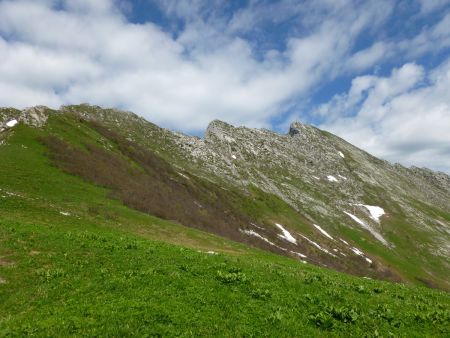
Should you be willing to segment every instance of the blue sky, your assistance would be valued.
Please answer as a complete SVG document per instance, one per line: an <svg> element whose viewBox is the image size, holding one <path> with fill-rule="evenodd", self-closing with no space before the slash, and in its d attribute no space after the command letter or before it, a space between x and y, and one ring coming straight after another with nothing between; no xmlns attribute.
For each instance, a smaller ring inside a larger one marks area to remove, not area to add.
<svg viewBox="0 0 450 338"><path fill-rule="evenodd" d="M376 156L406 165L425 166L450 173L450 36L450 0L389 0L363 1L349 0L281 1L154 0L0 0L0 106L24 107L41 104L53 107L84 102L133 111L162 126L200 136L211 120L220 119L236 125L266 128L285 133L291 121L299 120L333 132Z"/></svg>

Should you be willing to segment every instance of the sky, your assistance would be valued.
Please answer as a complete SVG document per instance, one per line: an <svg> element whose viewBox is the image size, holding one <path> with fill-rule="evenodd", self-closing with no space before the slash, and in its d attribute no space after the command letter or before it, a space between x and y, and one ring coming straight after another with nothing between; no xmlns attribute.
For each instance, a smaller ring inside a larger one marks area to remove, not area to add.
<svg viewBox="0 0 450 338"><path fill-rule="evenodd" d="M86 103L132 111L163 127L200 136L211 120L219 119L234 125L263 128L285 133L293 120L308 123L336 134L377 157L408 166L426 167L450 173L450 0L324 0L304 1L222 0L0 0L0 106L27 107L42 104L54 108L67 104Z"/></svg>

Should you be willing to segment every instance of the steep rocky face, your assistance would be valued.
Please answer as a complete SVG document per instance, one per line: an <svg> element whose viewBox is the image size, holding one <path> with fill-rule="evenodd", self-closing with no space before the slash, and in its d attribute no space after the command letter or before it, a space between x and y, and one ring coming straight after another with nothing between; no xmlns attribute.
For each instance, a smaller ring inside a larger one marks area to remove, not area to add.
<svg viewBox="0 0 450 338"><path fill-rule="evenodd" d="M371 276L370 271L376 271L375 277L386 274L395 279L409 280L417 278L447 289L450 251L450 176L426 169L410 168L380 160L357 148L336 136L300 122L294 122L285 135L267 130L233 126L221 121L212 121L205 132L204 139L172 132L150 123L132 113L86 105L64 107L58 112L39 107L24 111L4 110L0 111L0 127L13 118L30 125L42 127L49 115L67 114L98 122L115 131L130 141L151 149L180 171L214 182L225 190L240 191L256 201L261 198L254 194L253 187L281 199L296 212L279 211L268 213L258 210L253 222L239 225L240 237L252 238L252 245L289 255L311 263Z"/></svg>

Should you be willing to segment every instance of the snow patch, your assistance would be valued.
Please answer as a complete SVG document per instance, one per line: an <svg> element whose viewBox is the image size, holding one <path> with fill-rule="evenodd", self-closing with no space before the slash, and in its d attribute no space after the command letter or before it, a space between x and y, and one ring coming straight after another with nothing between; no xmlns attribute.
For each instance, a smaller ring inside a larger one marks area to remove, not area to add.
<svg viewBox="0 0 450 338"><path fill-rule="evenodd" d="M338 257L336 256L330 252L326 249L321 247L320 245L301 234L299 235L306 240L311 244L320 250L336 258Z"/></svg>
<svg viewBox="0 0 450 338"><path fill-rule="evenodd" d="M333 240L333 237L330 235L318 225L314 224L313 224L315 228L319 230L323 235L332 240Z"/></svg>
<svg viewBox="0 0 450 338"><path fill-rule="evenodd" d="M381 234L377 232L374 228L369 225L354 215L346 211L344 211L344 213L351 217L354 221L361 225L362 227L368 231L378 240L384 244L384 245L389 246L388 242L383 238Z"/></svg>
<svg viewBox="0 0 450 338"><path fill-rule="evenodd" d="M293 251L289 251L292 253L302 258L307 258L307 256L302 254L298 252Z"/></svg>
<svg viewBox="0 0 450 338"><path fill-rule="evenodd" d="M69 216L72 215L68 212L60 211L60 214L65 216Z"/></svg>
<svg viewBox="0 0 450 338"><path fill-rule="evenodd" d="M369 205L357 204L364 207L370 212L371 218L375 220L376 222L380 222L380 217L385 214L385 212L383 208L377 206L373 206Z"/></svg>
<svg viewBox="0 0 450 338"><path fill-rule="evenodd" d="M345 158L345 155L340 151L337 153L341 156L339 157Z"/></svg>
<svg viewBox="0 0 450 338"><path fill-rule="evenodd" d="M256 237L266 242L271 245L276 246L276 244L272 242L263 236L256 232L252 230L244 230L240 229L240 231L248 235Z"/></svg>
<svg viewBox="0 0 450 338"><path fill-rule="evenodd" d="M237 158L234 154L230 157L232 157L232 159L236 160Z"/></svg>
<svg viewBox="0 0 450 338"><path fill-rule="evenodd" d="M328 181L333 182L338 182L338 180L336 179L337 178L331 175L328 175L327 177Z"/></svg>
<svg viewBox="0 0 450 338"><path fill-rule="evenodd" d="M6 124L7 127L11 128L14 127L17 123L18 125L18 121L15 119L8 121Z"/></svg>
<svg viewBox="0 0 450 338"><path fill-rule="evenodd" d="M348 246L349 246L349 243L341 238L340 239L341 243L342 242Z"/></svg>
<svg viewBox="0 0 450 338"><path fill-rule="evenodd" d="M352 219L361 225L365 227L366 227L366 224L360 219L354 215L346 211L343 212L352 218Z"/></svg>
<svg viewBox="0 0 450 338"><path fill-rule="evenodd" d="M357 248L356 247L352 247L351 249L355 254L360 256L364 256L364 253Z"/></svg>
<svg viewBox="0 0 450 338"><path fill-rule="evenodd" d="M355 247L352 247L351 250L357 255L362 257L370 264L372 264L372 260L369 258L364 256L366 255L362 252L362 251Z"/></svg>
<svg viewBox="0 0 450 338"><path fill-rule="evenodd" d="M319 180L320 180L320 178L316 176L312 176L314 179Z"/></svg>
<svg viewBox="0 0 450 338"><path fill-rule="evenodd" d="M297 244L297 240L280 224L276 223L274 224L281 230L283 234L281 235L277 235L281 238L294 244Z"/></svg>
<svg viewBox="0 0 450 338"><path fill-rule="evenodd" d="M341 176L343 175L338 174L339 177L345 180L347 180L347 177Z"/></svg>
<svg viewBox="0 0 450 338"><path fill-rule="evenodd" d="M186 179L190 180L190 178L186 175L180 172L177 172L179 175Z"/></svg>
<svg viewBox="0 0 450 338"><path fill-rule="evenodd" d="M266 230L264 228L254 223L251 223L249 224L261 230Z"/></svg>
<svg viewBox="0 0 450 338"><path fill-rule="evenodd" d="M253 236L258 238L273 246L274 246L284 251L286 251L288 250L277 245L268 239L256 232L252 230L247 230L239 229L239 231L244 233L250 236Z"/></svg>

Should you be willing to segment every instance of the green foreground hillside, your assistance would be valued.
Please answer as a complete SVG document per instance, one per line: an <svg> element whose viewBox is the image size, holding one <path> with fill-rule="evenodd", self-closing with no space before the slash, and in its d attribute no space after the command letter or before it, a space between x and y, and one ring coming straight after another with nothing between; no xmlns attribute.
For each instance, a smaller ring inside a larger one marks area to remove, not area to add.
<svg viewBox="0 0 450 338"><path fill-rule="evenodd" d="M0 148L0 336L174 336L356 336L448 337L450 333L450 294L421 287L414 287L349 276L256 249L169 221L160 219L131 209L111 197L110 191L63 172L53 165L41 140L46 131L21 125L0 135ZM67 133L63 136L75 145L79 135Z"/></svg>

